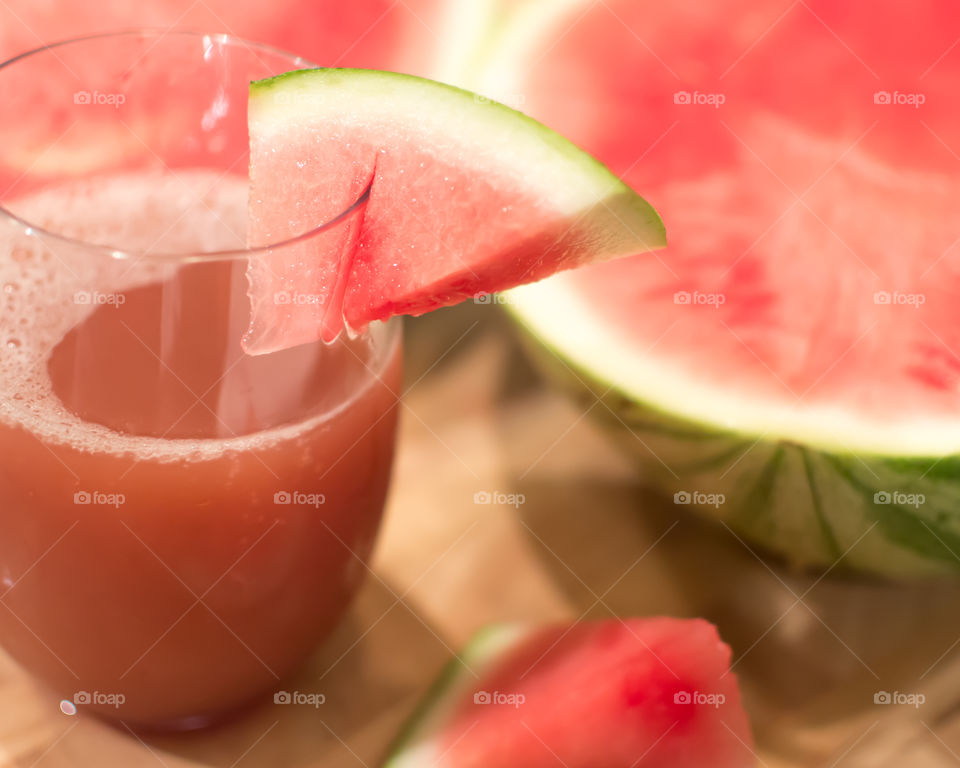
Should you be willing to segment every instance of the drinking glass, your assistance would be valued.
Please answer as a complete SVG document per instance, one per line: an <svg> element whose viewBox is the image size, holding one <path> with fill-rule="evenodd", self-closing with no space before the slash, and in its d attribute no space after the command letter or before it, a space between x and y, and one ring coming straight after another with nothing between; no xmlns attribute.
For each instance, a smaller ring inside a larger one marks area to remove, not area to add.
<svg viewBox="0 0 960 768"><path fill-rule="evenodd" d="M67 708L87 709L138 727L198 728L272 692L329 635L362 581L379 524L391 469L401 372L399 324L376 324L361 335L252 356L240 346L251 316L246 273L249 258L279 258L337 230L364 200L282 240L247 247L247 89L250 81L309 65L297 57L222 35L143 31L78 39L38 49L0 66L0 433L0 644L24 667L58 693ZM279 322L299 297L273 296Z"/></svg>

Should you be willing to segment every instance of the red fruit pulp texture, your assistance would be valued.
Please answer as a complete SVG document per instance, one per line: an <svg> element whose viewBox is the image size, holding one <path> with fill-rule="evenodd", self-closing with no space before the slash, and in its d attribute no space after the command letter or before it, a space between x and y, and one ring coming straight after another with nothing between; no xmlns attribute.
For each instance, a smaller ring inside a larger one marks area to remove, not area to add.
<svg viewBox="0 0 960 768"><path fill-rule="evenodd" d="M308 230L312 223L329 221L345 210L370 186L369 197L344 219L324 233L250 261L253 327L245 347L258 353L321 338L332 341L346 326L362 330L371 322L400 314L417 315L472 296L539 278L577 262L583 255L574 242L581 233L571 222L518 191L515 180L469 173L430 147L396 137L390 126L360 125L322 139L336 144L337 152L325 152L313 133L283 137L287 143L278 152L273 138L252 137L253 194L251 200L250 238L253 244L281 241ZM273 305L276 295L297 296L297 300L278 307ZM298 204L277 206L277 200L296 200Z"/></svg>
<svg viewBox="0 0 960 768"><path fill-rule="evenodd" d="M560 763L571 768L636 766L640 768L728 768L753 765L752 740L735 677L729 670L730 650L720 639L715 628L706 621L650 618L590 622L545 628L510 648L464 697L445 727L437 749L441 766L453 768L505 768L520 765L530 768L552 768Z"/></svg>
<svg viewBox="0 0 960 768"><path fill-rule="evenodd" d="M952 351L960 347L957 198L960 194L960 125L955 118L955 84L960 73L960 48L955 47L956 5L942 0L915 3L746 2L732 0L715 4L615 2L575 12L550 36L552 47L520 74L527 110L602 159L645 195L663 216L671 245L653 259L645 256L590 267L577 275L576 284L601 318L646 350L655 342L657 358L699 377L707 364L714 384L750 396L808 405L838 403L872 418L912 418L955 410L960 367ZM677 304L677 292L693 298Z"/></svg>

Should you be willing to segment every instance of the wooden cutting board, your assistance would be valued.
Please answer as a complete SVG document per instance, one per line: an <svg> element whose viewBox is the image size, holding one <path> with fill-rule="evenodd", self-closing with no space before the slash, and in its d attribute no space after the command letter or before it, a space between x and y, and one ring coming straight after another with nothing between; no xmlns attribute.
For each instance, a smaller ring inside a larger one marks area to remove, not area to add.
<svg viewBox="0 0 960 768"><path fill-rule="evenodd" d="M395 476L386 522L369 579L345 622L288 688L326 695L320 708L266 704L239 721L209 732L145 740L92 718L63 716L56 700L0 653L0 768L169 767L277 768L377 766L386 746L440 668L477 627L493 621L664 614L707 617L731 645L757 740L758 764L772 768L957 766L960 752L960 584L893 585L841 576L794 573L760 557L728 530L697 519L645 489L636 464L619 452L584 412L543 386L518 351L508 322L492 307L466 306L408 323L408 383ZM880 691L925 695L919 707L875 704ZM523 494L519 506L475 504L476 492Z"/></svg>

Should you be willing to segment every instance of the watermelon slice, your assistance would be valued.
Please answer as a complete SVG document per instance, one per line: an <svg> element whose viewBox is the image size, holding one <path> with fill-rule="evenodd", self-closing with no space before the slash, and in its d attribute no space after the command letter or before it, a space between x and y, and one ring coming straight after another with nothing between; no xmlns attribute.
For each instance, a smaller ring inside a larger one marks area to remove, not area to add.
<svg viewBox="0 0 960 768"><path fill-rule="evenodd" d="M650 618L591 622L541 628L498 625L481 631L438 680L398 743L385 768L555 768L560 765L570 768L731 768L755 765L751 736L735 676L729 672L730 650L720 639L714 626L702 620Z"/></svg>
<svg viewBox="0 0 960 768"><path fill-rule="evenodd" d="M654 259L621 259L518 291L508 306L537 340L541 355L593 405L601 395L609 407L591 409L606 416L643 460L645 476L681 499L725 499L700 506L745 538L803 565L844 567L902 576L960 572L960 304L960 220L955 214L960 185L960 127L953 107L960 57L951 26L957 7L946 0L874 4L866 14L823 0L795 4L728 0L708 5L685 0L667 5L615 0L604 2L537 3L537 11L516 16L524 31L503 34L514 41L471 88L525 94L525 109L585 147L647 195L671 226L671 245Z"/></svg>
<svg viewBox="0 0 960 768"><path fill-rule="evenodd" d="M483 293L492 293L586 263L663 247L663 225L653 209L600 163L539 123L507 107L437 82L387 72L321 69L300 71L252 84L250 94L250 242L255 245L286 242L251 258L249 272L253 319L244 345L251 354L263 353L321 338L332 341L343 329L362 330L368 323L401 314L416 315ZM328 222L360 200L350 212L317 236L299 237L321 222ZM277 304L272 298L294 294L308 298Z"/></svg>

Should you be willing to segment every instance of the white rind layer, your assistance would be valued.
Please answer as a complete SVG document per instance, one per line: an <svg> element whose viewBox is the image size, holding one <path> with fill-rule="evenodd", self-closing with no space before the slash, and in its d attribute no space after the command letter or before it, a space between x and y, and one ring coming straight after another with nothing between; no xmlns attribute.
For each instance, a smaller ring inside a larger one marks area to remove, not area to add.
<svg viewBox="0 0 960 768"><path fill-rule="evenodd" d="M796 404L780 399L747 397L737 391L716 386L708 376L695 377L658 359L655 347L645 352L614 323L604 322L576 288L576 273L568 273L509 291L508 308L538 338L551 349L623 395L663 414L700 424L705 429L738 433L745 438L794 441L826 450L855 453L867 456L924 457L960 454L960 419L944 417L905 421L868 419L839 402L831 406Z"/></svg>

